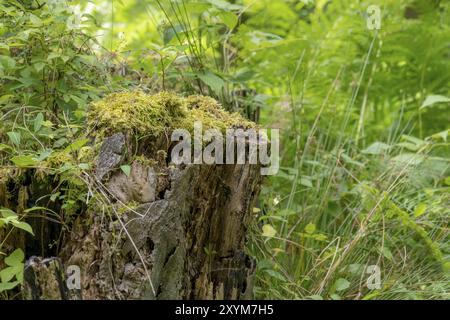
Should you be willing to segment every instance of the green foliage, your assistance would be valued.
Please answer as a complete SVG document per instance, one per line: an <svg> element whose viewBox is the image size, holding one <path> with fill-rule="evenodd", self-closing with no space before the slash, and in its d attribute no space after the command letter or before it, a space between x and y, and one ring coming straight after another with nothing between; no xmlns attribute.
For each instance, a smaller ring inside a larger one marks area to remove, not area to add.
<svg viewBox="0 0 450 320"><path fill-rule="evenodd" d="M5 262L7 266L6 268L0 271L0 292L12 289L21 283L22 283L23 279L24 265L23 261L25 256L21 249L17 249L7 257L5 258Z"/></svg>
<svg viewBox="0 0 450 320"><path fill-rule="evenodd" d="M41 111L40 120L42 124L44 113L55 117L64 112L71 113L82 112L90 99L96 99L106 87L107 79L104 67L90 49L93 41L91 37L83 33L83 27L76 20L69 7L52 2L37 9L33 7L33 2L3 1L0 7L1 25L0 32L1 54L0 59L1 63L0 72L2 87L1 103L3 113L16 108L29 108L31 114L37 117ZM37 132L41 125L35 125L34 128Z"/></svg>
<svg viewBox="0 0 450 320"><path fill-rule="evenodd" d="M0 270L0 293L4 291L12 289L23 282L24 258L24 252L19 248L4 258L4 263L6 264L6 268ZM6 228L10 225L14 228L21 229L33 235L34 235L31 227L28 223L21 221L15 212L6 208L0 208L0 232L2 232L2 228ZM2 247L6 239L0 239L0 256L5 254L1 251Z"/></svg>
<svg viewBox="0 0 450 320"><path fill-rule="evenodd" d="M214 112L215 125L228 125L241 117L236 114L231 118L210 99L184 98L159 91L172 91L186 95L207 94L219 100L225 109L239 112L263 125L281 128L282 166L278 175L268 179L262 191L248 249L258 262L255 293L258 298L349 299L394 299L449 298L449 256L448 229L450 178L448 113L450 89L450 6L449 2L420 0L372 1L196 0L118 1L74 1L77 16L68 5L56 0L38 8L34 1L4 1L0 6L0 162L15 168L34 168L40 176L58 175L60 186L72 191L67 197L57 192L52 198L64 197L61 215L73 212L87 196L80 175L90 168L93 146L88 144L82 132L86 116L90 128L99 134L112 123L116 129L132 130L140 135L161 133L181 113L188 112L193 120ZM380 5L382 15L381 30L367 30L367 6ZM371 290L366 284L370 265L381 267L381 286ZM97 100L118 87L137 87L138 94L116 93ZM8 269L3 278L18 282L20 276ZM129 175L130 165L122 165L121 170ZM91 104L90 114L85 110Z"/></svg>
<svg viewBox="0 0 450 320"><path fill-rule="evenodd" d="M0 189L7 194L0 195L1 207L11 202L23 207L19 215L9 209L2 208L0 222L0 250L10 250L10 246L6 246L9 236L17 234L17 228L33 234L31 226L25 222L28 213L38 207L20 199L20 195L7 193L7 184L16 179L23 179L21 170L30 169L34 175L44 177L42 181L50 181L52 175L58 174L59 188L70 187L74 192L68 192L62 202L60 217L75 210L79 195L76 191L81 187L79 176L85 166L78 157L78 151L87 141L77 141L85 116L85 112L88 104L113 88L117 87L109 73L108 67L92 49L96 41L85 32L85 22L80 21L73 13L72 7L60 1L49 1L41 4L36 1L13 1L5 0L0 2L0 141L2 142L0 150ZM10 253L0 252L7 257L0 261L0 267L5 267L0 272L0 291L12 289L22 282L24 254L21 247ZM40 211L45 212L46 208L40 207ZM64 165L58 162L64 158Z"/></svg>

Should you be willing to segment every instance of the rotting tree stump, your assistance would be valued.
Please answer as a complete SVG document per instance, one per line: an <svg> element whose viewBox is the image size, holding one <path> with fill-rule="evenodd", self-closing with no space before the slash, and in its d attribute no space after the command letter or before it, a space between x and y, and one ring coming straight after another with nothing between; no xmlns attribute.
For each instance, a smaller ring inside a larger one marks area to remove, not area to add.
<svg viewBox="0 0 450 320"><path fill-rule="evenodd" d="M38 235L45 241L37 247L48 246L57 236L61 239L56 249L29 250L25 271L25 282L22 288L22 298L29 299L247 299L252 298L252 287L255 264L245 251L246 235L252 219L252 209L261 184L260 166L252 164L203 164L171 165L167 155L172 145L164 139L152 140L150 147L135 144L135 140L128 132L118 132L103 139L96 158L94 173L85 177L88 185L87 198L93 189L97 195L97 202L86 205L70 223L69 230ZM145 149L146 155L157 160L147 162L140 160L132 161L129 175L118 168L131 149L136 150ZM31 174L27 186L12 186L9 182L8 188L22 189L29 203L47 191L36 187ZM67 274L63 272L70 266L79 266L81 273L80 290L67 287ZM25 250L38 240L19 232L12 242L21 244ZM41 230L50 230L49 222L35 219L29 223ZM1 205L16 208L20 203L9 203L5 200ZM50 256L39 256L38 251Z"/></svg>
<svg viewBox="0 0 450 320"><path fill-rule="evenodd" d="M147 167L134 161L129 176L119 170L104 183L105 196L109 194L123 202L131 200L146 201L116 217L112 222L100 214L95 215L93 223L86 226L81 222L88 217L79 217L80 221L62 250L67 265L90 266L82 275L83 298L166 299L235 299L251 297L252 278L254 270L252 261L245 253L245 236L251 217L251 209L259 187L259 167L250 165L188 165L184 168L170 167ZM148 183L155 183L163 175L166 189L159 193L162 199L157 199L153 188L148 188ZM115 138L109 141L120 141ZM86 212L88 216L94 213Z"/></svg>

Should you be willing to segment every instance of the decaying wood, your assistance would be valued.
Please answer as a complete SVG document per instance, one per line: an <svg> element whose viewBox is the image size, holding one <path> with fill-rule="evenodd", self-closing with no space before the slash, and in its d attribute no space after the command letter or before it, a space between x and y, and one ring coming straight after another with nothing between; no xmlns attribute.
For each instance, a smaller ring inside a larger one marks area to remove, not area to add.
<svg viewBox="0 0 450 320"><path fill-rule="evenodd" d="M234 165L199 165L173 166L164 162L144 164L135 160L131 166L131 171L128 176L117 167L126 148L125 137L120 134L105 139L98 157L96 173L88 178L102 197L102 203L88 205L71 224L60 243L56 257L32 257L28 260L25 275L24 298L29 299L232 299L251 298L254 264L245 252L246 234L251 220L253 203L258 193L261 180L259 166L246 164ZM71 291L66 287L64 270L72 264L81 268L81 290ZM127 208L126 203L134 203L133 208Z"/></svg>

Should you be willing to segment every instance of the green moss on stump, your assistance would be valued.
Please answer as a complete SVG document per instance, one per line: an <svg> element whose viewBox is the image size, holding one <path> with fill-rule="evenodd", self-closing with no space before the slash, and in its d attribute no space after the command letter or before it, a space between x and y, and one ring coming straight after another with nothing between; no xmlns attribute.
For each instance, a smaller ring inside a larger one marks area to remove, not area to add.
<svg viewBox="0 0 450 320"><path fill-rule="evenodd" d="M150 96L140 91L122 92L110 94L103 99L92 104L88 116L88 128L94 136L104 136L119 132L129 132L141 136L158 136L166 130L181 129L186 129L192 132L195 121L201 121L204 130L213 128L223 131L228 128L236 128L240 127L245 129L256 126L251 122L246 120L239 114L226 112L217 101L210 97L202 96L196 96L182 97L176 94L168 92L161 92Z"/></svg>

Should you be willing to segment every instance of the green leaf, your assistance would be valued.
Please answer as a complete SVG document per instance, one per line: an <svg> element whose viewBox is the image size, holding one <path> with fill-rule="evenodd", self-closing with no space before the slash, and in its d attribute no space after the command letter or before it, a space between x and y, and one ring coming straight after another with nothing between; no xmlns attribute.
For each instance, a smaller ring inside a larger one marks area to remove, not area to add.
<svg viewBox="0 0 450 320"><path fill-rule="evenodd" d="M314 233L316 229L316 225L312 223L310 223L306 225L305 228L305 232L308 234L312 234Z"/></svg>
<svg viewBox="0 0 450 320"><path fill-rule="evenodd" d="M277 271L270 269L265 269L264 272L265 272L271 276L272 277L279 280L284 281L282 282L286 281L286 279L282 274Z"/></svg>
<svg viewBox="0 0 450 320"><path fill-rule="evenodd" d="M276 234L276 230L269 224L265 224L262 228L262 235L265 237L274 237Z"/></svg>
<svg viewBox="0 0 450 320"><path fill-rule="evenodd" d="M450 98L440 95L429 95L422 104L420 108L421 109L431 106L435 104L440 103L450 102Z"/></svg>
<svg viewBox="0 0 450 320"><path fill-rule="evenodd" d="M220 94L222 89L224 85L224 80L213 73L209 71L206 71L208 72L198 74L198 77L207 85L218 95Z"/></svg>
<svg viewBox="0 0 450 320"><path fill-rule="evenodd" d="M49 54L47 58L47 62L48 61L59 58L60 56L61 58L61 54L57 52L53 52Z"/></svg>
<svg viewBox="0 0 450 320"><path fill-rule="evenodd" d="M80 139L78 140L77 140L68 146L64 149L64 152L71 152L76 151L80 149L87 143L91 140L87 139Z"/></svg>
<svg viewBox="0 0 450 320"><path fill-rule="evenodd" d="M6 44L2 42L0 42L0 50L5 50L9 51L9 46Z"/></svg>
<svg viewBox="0 0 450 320"><path fill-rule="evenodd" d="M17 285L21 283L18 281L13 281L15 282L5 283L0 283L0 292L1 292L12 289L17 286Z"/></svg>
<svg viewBox="0 0 450 320"><path fill-rule="evenodd" d="M306 176L302 176L299 181L300 185L310 188L314 187L313 186L312 182L311 177Z"/></svg>
<svg viewBox="0 0 450 320"><path fill-rule="evenodd" d="M450 186L450 176L449 176L444 179L444 183L449 186Z"/></svg>
<svg viewBox="0 0 450 320"><path fill-rule="evenodd" d="M41 72L44 68L46 65L45 63L41 62L37 62L33 64L34 69L38 72Z"/></svg>
<svg viewBox="0 0 450 320"><path fill-rule="evenodd" d="M77 166L81 169L84 170L89 170L90 166L89 163L81 163Z"/></svg>
<svg viewBox="0 0 450 320"><path fill-rule="evenodd" d="M427 209L427 205L424 203L420 203L415 207L414 212L414 217L419 217L425 213Z"/></svg>
<svg viewBox="0 0 450 320"><path fill-rule="evenodd" d="M31 13L29 13L30 22L31 22L33 26L38 27L42 26L42 24L43 24L41 19L35 15Z"/></svg>
<svg viewBox="0 0 450 320"><path fill-rule="evenodd" d="M7 208L1 208L0 211L1 215L5 218L7 218L9 217L16 216L17 218L17 214L13 211Z"/></svg>
<svg viewBox="0 0 450 320"><path fill-rule="evenodd" d="M218 16L223 23L231 30L237 25L238 21L238 17L234 13L226 11L223 11L218 13Z"/></svg>
<svg viewBox="0 0 450 320"><path fill-rule="evenodd" d="M394 258L392 253L390 249L386 246L383 246L381 249L381 253L382 253L384 257L391 261L393 261Z"/></svg>
<svg viewBox="0 0 450 320"><path fill-rule="evenodd" d="M220 9L225 10L238 10L242 9L242 5L232 4L227 1L223 0L206 0L214 6Z"/></svg>
<svg viewBox="0 0 450 320"><path fill-rule="evenodd" d="M330 297L332 300L341 300L341 296L338 296L340 295L333 293L335 294L331 294Z"/></svg>
<svg viewBox="0 0 450 320"><path fill-rule="evenodd" d="M7 134L12 143L16 145L17 146L19 146L21 141L21 134L18 132L8 132Z"/></svg>
<svg viewBox="0 0 450 320"><path fill-rule="evenodd" d="M120 166L121 169L127 177L129 177L131 172L131 167L128 165L124 165Z"/></svg>
<svg viewBox="0 0 450 320"><path fill-rule="evenodd" d="M39 153L39 157L38 157L35 159L39 162L44 160L48 158L53 152L53 150L51 149L47 149L43 150L43 151Z"/></svg>
<svg viewBox="0 0 450 320"><path fill-rule="evenodd" d="M0 151L6 150L10 150L13 149L9 146L5 144L0 143Z"/></svg>
<svg viewBox="0 0 450 320"><path fill-rule="evenodd" d="M0 278L2 283L4 283L8 282L15 277L19 270L18 270L17 266L10 266L0 271Z"/></svg>
<svg viewBox="0 0 450 320"><path fill-rule="evenodd" d="M406 153L404 154L400 154L391 159L393 163L397 163L400 165L418 165L422 163L425 159L423 155L416 153Z"/></svg>
<svg viewBox="0 0 450 320"><path fill-rule="evenodd" d="M0 66L1 66L5 69L11 69L15 67L16 63L16 61L12 58L8 56L2 55L0 55Z"/></svg>
<svg viewBox="0 0 450 320"><path fill-rule="evenodd" d="M442 131L432 135L431 137L436 140L442 139L442 140L446 142L447 140L448 135L450 130L445 130L443 131Z"/></svg>
<svg viewBox="0 0 450 320"><path fill-rule="evenodd" d="M36 165L39 161L35 158L31 156L24 155L22 156L16 156L11 158L10 160L16 165L20 167L27 167Z"/></svg>
<svg viewBox="0 0 450 320"><path fill-rule="evenodd" d="M388 145L384 143L380 142L375 142L372 144L367 148L361 151L361 152L365 154L376 155L382 154L389 150L391 147Z"/></svg>
<svg viewBox="0 0 450 320"><path fill-rule="evenodd" d="M350 282L347 280L343 278L339 278L335 283L334 286L336 291L341 291L345 290L350 287Z"/></svg>
<svg viewBox="0 0 450 320"><path fill-rule="evenodd" d="M15 227L23 230L33 235L34 237L34 234L31 226L27 223L22 221L17 221L11 221L11 224Z"/></svg>
<svg viewBox="0 0 450 320"><path fill-rule="evenodd" d="M4 259L5 263L9 266L16 266L22 264L25 257L23 251L19 248L14 251L7 257Z"/></svg>
<svg viewBox="0 0 450 320"><path fill-rule="evenodd" d="M39 130L42 126L42 122L43 124L44 117L42 113L38 113L38 114L35 119L33 123L34 127L34 132L40 131Z"/></svg>

